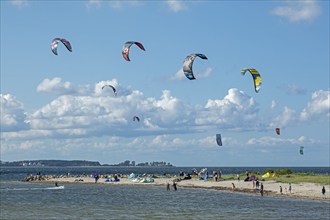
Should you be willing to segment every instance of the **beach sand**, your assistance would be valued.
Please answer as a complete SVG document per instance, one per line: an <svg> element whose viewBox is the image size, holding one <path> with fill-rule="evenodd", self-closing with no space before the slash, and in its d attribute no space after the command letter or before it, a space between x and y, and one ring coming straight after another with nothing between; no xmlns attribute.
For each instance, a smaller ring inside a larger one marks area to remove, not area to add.
<svg viewBox="0 0 330 220"><path fill-rule="evenodd" d="M241 193L248 193L261 196L260 191L253 187L252 181L247 182L234 180L219 181L217 182L211 179L205 180L200 180L197 178L177 181L179 177L166 177L154 178L154 183L137 183L132 181L134 180L126 177L119 177L120 181L118 182L106 182L106 178L101 177L96 184L121 185L141 185L164 186L164 191L168 182L171 186L170 190L173 190L172 183L176 180L178 188L198 188L219 190L223 190ZM291 184L292 189L289 193L289 184L265 180L267 181L260 181L264 187L264 196L288 197L315 200L330 201L330 185L325 185L326 192L324 196L321 192L323 186L315 183L301 183ZM95 179L87 176L71 177L60 177L48 176L40 182L54 183L56 182L60 185L64 183L88 184L95 184ZM282 195L280 192L280 186L282 186ZM232 188L233 184L235 185L235 189Z"/></svg>

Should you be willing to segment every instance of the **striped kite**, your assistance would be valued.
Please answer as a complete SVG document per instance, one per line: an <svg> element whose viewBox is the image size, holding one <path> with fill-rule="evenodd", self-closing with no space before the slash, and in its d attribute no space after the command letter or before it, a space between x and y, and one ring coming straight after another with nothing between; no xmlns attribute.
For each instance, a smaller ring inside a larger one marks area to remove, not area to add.
<svg viewBox="0 0 330 220"><path fill-rule="evenodd" d="M251 74L253 78L255 91L256 92L258 93L261 87L262 80L260 75L258 71L252 68L244 68L241 70L241 74L244 76L247 70L248 71L251 73Z"/></svg>
<svg viewBox="0 0 330 220"><path fill-rule="evenodd" d="M136 44L141 50L145 51L145 49L143 45L141 43L133 41L129 41L125 43L122 50L122 54L123 58L127 61L130 61L129 55L130 47L134 44Z"/></svg>

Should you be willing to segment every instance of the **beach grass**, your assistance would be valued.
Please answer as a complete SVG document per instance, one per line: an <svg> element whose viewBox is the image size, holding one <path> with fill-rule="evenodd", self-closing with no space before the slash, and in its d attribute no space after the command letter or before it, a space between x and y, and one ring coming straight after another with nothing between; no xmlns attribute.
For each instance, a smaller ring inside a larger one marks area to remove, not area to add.
<svg viewBox="0 0 330 220"><path fill-rule="evenodd" d="M330 185L330 175L324 174L303 173L286 173L280 174L280 172L276 173L275 171L275 175L267 178L263 178L262 175L264 174L254 173L250 173L250 176L254 176L258 177L259 180L264 180L268 181L270 180L283 183L312 183L324 185ZM237 180L237 176L235 175L223 175L221 179L224 180ZM241 175L240 173L241 180L245 180L246 174L242 173Z"/></svg>
<svg viewBox="0 0 330 220"><path fill-rule="evenodd" d="M280 175L270 178L278 182L289 183L302 183L306 182L319 184L324 185L330 185L330 175L308 174L310 173L293 173L295 174L284 175Z"/></svg>

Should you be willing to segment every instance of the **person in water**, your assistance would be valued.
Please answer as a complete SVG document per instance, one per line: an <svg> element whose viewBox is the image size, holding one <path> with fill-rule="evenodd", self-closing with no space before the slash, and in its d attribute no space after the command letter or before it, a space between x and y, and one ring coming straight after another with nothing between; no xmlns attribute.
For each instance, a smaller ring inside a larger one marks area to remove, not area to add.
<svg viewBox="0 0 330 220"><path fill-rule="evenodd" d="M264 192L264 187L262 183L261 182L260 191L262 197Z"/></svg>
<svg viewBox="0 0 330 220"><path fill-rule="evenodd" d="M176 192L177 189L177 185L175 181L173 181L173 187Z"/></svg>
<svg viewBox="0 0 330 220"><path fill-rule="evenodd" d="M170 183L167 183L167 191L170 191Z"/></svg>
<svg viewBox="0 0 330 220"><path fill-rule="evenodd" d="M58 187L58 183L56 182L55 181L55 186Z"/></svg>

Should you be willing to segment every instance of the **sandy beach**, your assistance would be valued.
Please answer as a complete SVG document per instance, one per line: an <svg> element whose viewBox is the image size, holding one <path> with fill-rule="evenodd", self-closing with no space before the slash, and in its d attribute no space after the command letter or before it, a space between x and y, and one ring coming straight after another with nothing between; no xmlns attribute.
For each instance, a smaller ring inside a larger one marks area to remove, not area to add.
<svg viewBox="0 0 330 220"><path fill-rule="evenodd" d="M96 183L94 178L87 176L75 176L77 177L69 176L70 177L64 176L59 177L55 176L45 176L41 182L52 183L56 182L60 185L64 184L106 184L110 186L113 185L140 185L163 186L165 191L168 183L170 184L170 190L173 190L173 181L176 181L178 189L186 187L189 188L198 188L218 190L223 190L240 193L247 193L261 196L259 189L253 188L253 182L251 181L245 182L241 180L231 180L219 181L217 182L212 179L204 180L199 180L198 178L194 178L186 180L181 180L177 177L165 177L153 178L155 182L149 183L143 183L131 178L126 177L119 177L120 181L116 182L107 182L105 177L100 177ZM261 181L264 187L264 196L288 197L315 200L330 201L330 185L325 185L326 192L324 196L321 191L323 186L315 183L305 183L291 184L291 194L289 191L289 183L281 183L270 180ZM282 188L282 195L280 192L280 185ZM233 183L235 187L233 190Z"/></svg>

